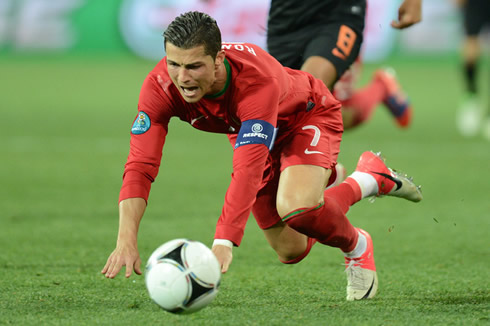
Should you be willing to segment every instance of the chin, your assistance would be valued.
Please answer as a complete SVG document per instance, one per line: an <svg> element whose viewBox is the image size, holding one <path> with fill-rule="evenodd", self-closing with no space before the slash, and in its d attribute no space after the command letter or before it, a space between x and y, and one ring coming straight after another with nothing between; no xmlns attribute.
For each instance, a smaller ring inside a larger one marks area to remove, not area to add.
<svg viewBox="0 0 490 326"><path fill-rule="evenodd" d="M201 100L202 97L197 97L189 98L185 96L183 96L183 99L188 103L195 103Z"/></svg>

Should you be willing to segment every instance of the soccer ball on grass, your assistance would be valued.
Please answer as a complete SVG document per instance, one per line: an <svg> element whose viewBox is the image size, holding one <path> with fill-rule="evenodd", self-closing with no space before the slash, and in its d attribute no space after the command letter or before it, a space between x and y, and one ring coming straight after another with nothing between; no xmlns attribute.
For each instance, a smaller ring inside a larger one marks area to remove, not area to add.
<svg viewBox="0 0 490 326"><path fill-rule="evenodd" d="M163 309L173 313L189 313L197 311L208 305L217 295L221 277L220 266L213 252L202 243L185 239L176 239L165 243L155 250L148 260L145 272L145 283L151 299Z"/></svg>

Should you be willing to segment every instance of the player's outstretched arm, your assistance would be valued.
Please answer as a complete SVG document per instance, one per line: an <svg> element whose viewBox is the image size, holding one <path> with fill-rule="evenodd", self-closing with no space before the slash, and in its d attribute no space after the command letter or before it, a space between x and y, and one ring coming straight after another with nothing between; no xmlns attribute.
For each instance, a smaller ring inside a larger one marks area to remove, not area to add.
<svg viewBox="0 0 490 326"><path fill-rule="evenodd" d="M400 6L398 10L398 21L392 21L391 26L397 29L403 29L411 26L421 21L422 17L422 0L404 0Z"/></svg>
<svg viewBox="0 0 490 326"><path fill-rule="evenodd" d="M126 270L125 277L130 277L134 269L136 274L141 275L141 261L137 247L137 236L140 222L146 207L146 201L141 198L130 198L120 202L119 207L119 229L117 243L116 247L109 257L104 267L100 272L108 278L114 278L119 272L123 266L126 266Z"/></svg>

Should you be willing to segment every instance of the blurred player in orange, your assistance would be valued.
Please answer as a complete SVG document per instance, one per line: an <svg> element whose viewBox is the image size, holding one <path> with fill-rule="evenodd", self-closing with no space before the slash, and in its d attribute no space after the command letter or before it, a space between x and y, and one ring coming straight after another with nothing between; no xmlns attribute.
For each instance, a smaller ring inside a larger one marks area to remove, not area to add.
<svg viewBox="0 0 490 326"><path fill-rule="evenodd" d="M302 1L288 0L272 0L269 14L267 34L267 44L269 52L285 66L305 71L322 80L333 92L334 96L342 102L342 114L345 129L354 127L368 120L379 103L384 103L394 117L398 126L404 128L411 123L412 107L403 93L392 71L388 70L376 70L374 77L368 85L358 90L354 88L361 66L359 56L362 43L366 12L366 0L306 0ZM398 11L398 20L391 23L392 28L403 29L421 21L421 0L404 0Z"/></svg>
<svg viewBox="0 0 490 326"><path fill-rule="evenodd" d="M462 8L465 37L463 42L462 53L464 69L465 95L462 101L457 117L457 126L462 135L467 136L475 136L482 129L484 137L490 140L490 111L487 112L487 117L484 117L484 112L477 84L478 84L477 77L479 62L481 55L481 47L479 35L485 27L490 28L490 0L458 0L459 4Z"/></svg>

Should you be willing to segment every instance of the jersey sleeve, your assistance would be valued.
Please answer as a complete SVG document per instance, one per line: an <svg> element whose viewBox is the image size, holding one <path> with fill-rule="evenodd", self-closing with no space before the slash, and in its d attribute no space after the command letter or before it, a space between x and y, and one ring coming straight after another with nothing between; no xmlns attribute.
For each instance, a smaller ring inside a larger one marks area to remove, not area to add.
<svg viewBox="0 0 490 326"><path fill-rule="evenodd" d="M133 123L131 130L130 149L123 176L123 183L120 192L119 201L130 198L142 198L148 200L151 184L155 179L159 170L162 154L163 147L168 130L168 123L171 117L169 105L161 95L158 83L154 79L154 77L148 76L142 87L138 104L138 114Z"/></svg>
<svg viewBox="0 0 490 326"><path fill-rule="evenodd" d="M245 227L257 194L262 183L262 178L264 169L269 153L269 148L263 144L250 144L235 148L233 156L233 171L231 181L225 196L225 200L221 215L217 223L215 239L226 239L231 241L237 246L239 246L243 237ZM276 127L279 101L279 88L275 79L271 79L257 83L252 87L246 90L246 96L238 105L237 115L242 123L249 120L262 120Z"/></svg>

